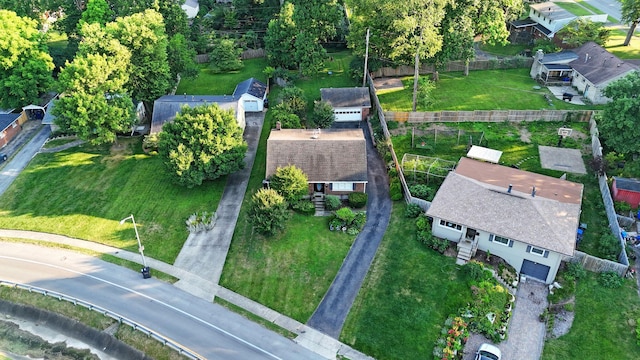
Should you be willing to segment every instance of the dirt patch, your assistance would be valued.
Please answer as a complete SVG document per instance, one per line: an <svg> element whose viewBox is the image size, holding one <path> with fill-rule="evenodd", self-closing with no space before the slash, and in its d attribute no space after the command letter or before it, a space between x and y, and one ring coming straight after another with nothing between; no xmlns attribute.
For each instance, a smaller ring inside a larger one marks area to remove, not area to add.
<svg viewBox="0 0 640 360"><path fill-rule="evenodd" d="M391 89L401 90L405 87L404 86L400 78L378 78L374 79L374 87L378 90L393 90Z"/></svg>
<svg viewBox="0 0 640 360"><path fill-rule="evenodd" d="M531 134L527 128L523 127L519 129L520 140L525 143L530 143L531 141Z"/></svg>

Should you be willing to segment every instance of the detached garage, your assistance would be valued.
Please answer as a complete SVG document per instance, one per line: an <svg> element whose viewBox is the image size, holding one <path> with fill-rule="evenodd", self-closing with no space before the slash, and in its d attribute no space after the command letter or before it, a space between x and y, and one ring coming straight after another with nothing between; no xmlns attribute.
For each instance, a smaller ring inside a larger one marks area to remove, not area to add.
<svg viewBox="0 0 640 360"><path fill-rule="evenodd" d="M354 88L328 88L320 89L321 95L321 100L330 104L334 108L335 122L347 122L362 121L369 115L371 104L369 93L369 89L365 87L356 87Z"/></svg>
<svg viewBox="0 0 640 360"><path fill-rule="evenodd" d="M264 102L267 96L267 85L253 78L251 78L238 84L234 90L233 97L239 99L239 101L243 103L244 111L247 112L262 112L264 108Z"/></svg>

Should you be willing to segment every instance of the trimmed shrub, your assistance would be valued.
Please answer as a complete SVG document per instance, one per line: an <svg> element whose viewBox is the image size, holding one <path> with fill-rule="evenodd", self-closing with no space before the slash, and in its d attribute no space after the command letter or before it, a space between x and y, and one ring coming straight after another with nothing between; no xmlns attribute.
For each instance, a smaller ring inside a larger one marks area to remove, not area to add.
<svg viewBox="0 0 640 360"><path fill-rule="evenodd" d="M270 236L275 234L284 229L286 222L289 217L288 205L285 199L273 189L260 189L252 196L252 203L249 212L249 218L254 227L259 233Z"/></svg>
<svg viewBox="0 0 640 360"><path fill-rule="evenodd" d="M390 196L391 200L396 201L400 201L403 197L400 181L396 179L391 180L390 189Z"/></svg>
<svg viewBox="0 0 640 360"><path fill-rule="evenodd" d="M422 184L415 184L417 185L412 185L408 188L412 196L415 197L426 200L429 200L433 195L433 189L432 189L426 185Z"/></svg>
<svg viewBox="0 0 640 360"><path fill-rule="evenodd" d="M356 214L349 208L347 207L343 207L335 212L336 217L343 221L346 225L350 225L355 218Z"/></svg>
<svg viewBox="0 0 640 360"><path fill-rule="evenodd" d="M339 197L335 195L326 195L325 198L325 208L328 210L333 211L339 209L342 205L342 203Z"/></svg>
<svg viewBox="0 0 640 360"><path fill-rule="evenodd" d="M587 273L583 266L579 263L568 263L567 265L567 269L565 274L565 278L568 274L569 277L577 280L585 277Z"/></svg>
<svg viewBox="0 0 640 360"><path fill-rule="evenodd" d="M416 226L419 231L422 230L430 230L429 222L427 216L423 213L419 215L416 221Z"/></svg>
<svg viewBox="0 0 640 360"><path fill-rule="evenodd" d="M360 192L353 192L348 195L349 204L354 208L361 208L365 206L367 202L368 196L366 193Z"/></svg>
<svg viewBox="0 0 640 360"><path fill-rule="evenodd" d="M405 217L410 218L416 218L423 212L422 208L419 205L411 203L413 204L407 204L405 208Z"/></svg>
<svg viewBox="0 0 640 360"><path fill-rule="evenodd" d="M315 206L313 202L309 200L300 200L292 205L293 210L302 214L310 215L315 214Z"/></svg>

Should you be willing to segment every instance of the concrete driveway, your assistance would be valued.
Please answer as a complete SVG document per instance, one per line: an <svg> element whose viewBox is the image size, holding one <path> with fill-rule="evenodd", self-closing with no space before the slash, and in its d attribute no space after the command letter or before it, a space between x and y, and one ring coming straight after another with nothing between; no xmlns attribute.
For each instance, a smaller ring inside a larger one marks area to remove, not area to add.
<svg viewBox="0 0 640 360"><path fill-rule="evenodd" d="M9 146L15 147L12 151L16 151L14 157L7 163L3 166L0 172L0 196L8 188L39 150L46 141L51 133L50 126L34 127L33 131L37 133L28 142L30 133L25 132L21 138L16 138ZM28 141L22 148L18 150L19 146Z"/></svg>

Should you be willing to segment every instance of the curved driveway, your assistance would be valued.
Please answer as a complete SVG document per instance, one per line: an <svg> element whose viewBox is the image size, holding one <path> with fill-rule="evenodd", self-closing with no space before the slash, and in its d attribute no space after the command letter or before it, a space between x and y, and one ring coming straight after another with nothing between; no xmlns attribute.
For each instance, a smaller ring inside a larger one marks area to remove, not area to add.
<svg viewBox="0 0 640 360"><path fill-rule="evenodd" d="M285 338L254 323L220 306L178 290L172 285L153 279L142 279L138 273L97 259L93 257L65 250L39 247L34 245L14 243L3 243L0 255L0 279L23 283L62 293L109 309L142 325L152 329L208 359L318 359L322 357Z"/></svg>
<svg viewBox="0 0 640 360"><path fill-rule="evenodd" d="M312 327L338 340L343 325L363 282L387 227L390 218L391 206L387 174L384 162L373 145L372 138L366 125L364 131L367 142L368 182L367 189L368 196L367 213L367 220L363 230L357 237L353 244L332 284L307 324Z"/></svg>

